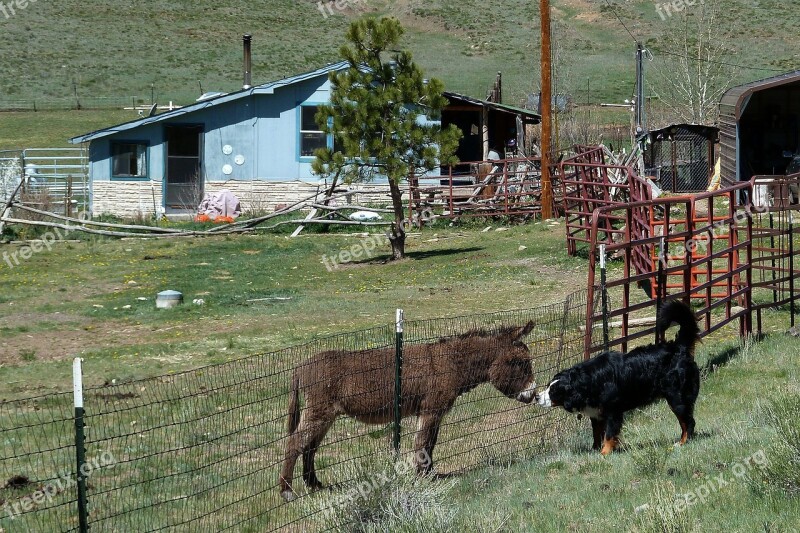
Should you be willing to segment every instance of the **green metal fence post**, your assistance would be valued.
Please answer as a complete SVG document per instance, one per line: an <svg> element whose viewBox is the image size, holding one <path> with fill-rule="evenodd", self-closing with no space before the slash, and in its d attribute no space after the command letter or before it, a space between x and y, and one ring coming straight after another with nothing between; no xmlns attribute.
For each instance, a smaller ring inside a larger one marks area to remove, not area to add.
<svg viewBox="0 0 800 533"><path fill-rule="evenodd" d="M395 365L394 423L393 432L393 445L395 452L399 454L400 448L401 423L402 417L402 384L403 348L403 330L404 314L402 309L398 309L396 315L396 342Z"/></svg>
<svg viewBox="0 0 800 533"><path fill-rule="evenodd" d="M88 506L86 490L86 481L84 474L86 462L85 457L84 410L83 401L83 388L82 377L81 358L75 358L73 362L73 385L75 416L75 432L76 466L77 466L76 475L78 494L78 507L79 529L80 533L87 533L89 529L88 524Z"/></svg>

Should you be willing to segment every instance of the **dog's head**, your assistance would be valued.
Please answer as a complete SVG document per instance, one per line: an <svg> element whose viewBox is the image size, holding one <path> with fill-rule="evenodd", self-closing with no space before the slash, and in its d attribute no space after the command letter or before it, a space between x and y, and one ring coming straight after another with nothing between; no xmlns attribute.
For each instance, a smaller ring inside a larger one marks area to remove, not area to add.
<svg viewBox="0 0 800 533"><path fill-rule="evenodd" d="M574 379L570 372L562 372L554 377L553 379L543 391L537 395L537 403L543 407L562 407L569 412L574 412L583 410L586 406L586 402L579 390L573 383Z"/></svg>

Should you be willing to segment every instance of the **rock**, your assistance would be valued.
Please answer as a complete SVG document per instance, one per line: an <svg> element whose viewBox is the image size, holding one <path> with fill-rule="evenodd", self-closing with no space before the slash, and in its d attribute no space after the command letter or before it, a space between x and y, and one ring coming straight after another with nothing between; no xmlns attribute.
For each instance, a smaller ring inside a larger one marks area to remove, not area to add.
<svg viewBox="0 0 800 533"><path fill-rule="evenodd" d="M127 285L132 286L136 286L139 284L136 281L132 280L131 280L127 282Z"/></svg>
<svg viewBox="0 0 800 533"><path fill-rule="evenodd" d="M527 249L527 247L523 245L520 245L518 249L519 251L523 251Z"/></svg>
<svg viewBox="0 0 800 533"><path fill-rule="evenodd" d="M133 307L130 305L126 305L121 308L123 309L130 309Z"/></svg>
<svg viewBox="0 0 800 533"><path fill-rule="evenodd" d="M798 325L788 330L787 334L788 334L794 337L800 337L800 325Z"/></svg>
<svg viewBox="0 0 800 533"><path fill-rule="evenodd" d="M200 306L206 305L205 304L205 300L200 298L197 298L193 300L193 304Z"/></svg>

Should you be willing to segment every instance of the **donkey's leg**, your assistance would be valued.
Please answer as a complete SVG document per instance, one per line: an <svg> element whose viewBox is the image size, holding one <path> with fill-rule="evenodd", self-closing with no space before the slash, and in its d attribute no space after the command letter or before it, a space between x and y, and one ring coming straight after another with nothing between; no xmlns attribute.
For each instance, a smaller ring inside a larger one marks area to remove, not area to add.
<svg viewBox="0 0 800 533"><path fill-rule="evenodd" d="M415 449L415 460L418 473L429 473L433 468L433 451L438 439L438 436L442 419L451 408L456 398L445 398L444 400L440 397L434 402L429 402L423 401L420 409L419 418L419 425L415 440L414 451Z"/></svg>
<svg viewBox="0 0 800 533"><path fill-rule="evenodd" d="M285 455L280 476L280 487L281 495L286 502L295 499L295 494L292 488L292 478L296 462L301 452L301 434L299 430L304 426L302 416L300 425L287 439L285 450Z"/></svg>
<svg viewBox="0 0 800 533"><path fill-rule="evenodd" d="M437 441L442 417L440 413L433 412L419 415L419 424L414 443L415 459L417 473L422 474L427 474L432 470L433 464L433 449Z"/></svg>
<svg viewBox="0 0 800 533"><path fill-rule="evenodd" d="M332 425L334 418L323 420L314 432L315 437L308 442L303 452L303 478L305 483L310 489L315 490L322 488L322 483L317 479L315 468L315 455L324 437Z"/></svg>
<svg viewBox="0 0 800 533"><path fill-rule="evenodd" d="M295 496L292 486L293 474L297 459L302 455L304 460L304 480L308 483L306 473L309 467L306 461L311 443L320 443L333 421L325 412L321 413L307 410L301 416L297 429L287 440L285 456L280 479L281 494L286 501L291 501ZM313 453L310 458L313 463ZM313 464L310 469L313 471Z"/></svg>

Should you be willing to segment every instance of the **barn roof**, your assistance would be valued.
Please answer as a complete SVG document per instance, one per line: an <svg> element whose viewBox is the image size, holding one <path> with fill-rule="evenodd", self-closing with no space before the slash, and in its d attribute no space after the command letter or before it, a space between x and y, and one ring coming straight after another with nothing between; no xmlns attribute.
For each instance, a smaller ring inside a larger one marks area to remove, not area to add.
<svg viewBox="0 0 800 533"><path fill-rule="evenodd" d="M800 82L800 69L792 72L788 72L780 75L752 82L731 88L722 97L720 101L720 106L721 110L728 109L728 114L735 115L738 120L743 110L743 105L747 100L749 96L756 92L767 89L796 82Z"/></svg>
<svg viewBox="0 0 800 533"><path fill-rule="evenodd" d="M199 102L177 109L153 116L141 118L125 123L78 136L69 140L70 144L79 144L143 126L178 117L200 110L259 94L273 94L276 89L301 82L328 74L333 71L343 70L349 66L349 62L344 61L328 65L319 69L259 85L249 88L203 100Z"/></svg>

